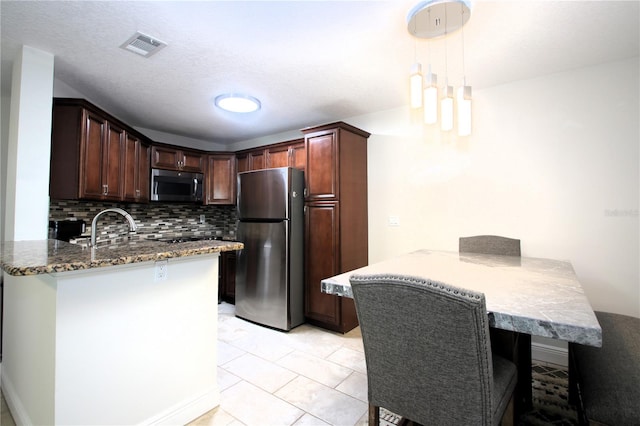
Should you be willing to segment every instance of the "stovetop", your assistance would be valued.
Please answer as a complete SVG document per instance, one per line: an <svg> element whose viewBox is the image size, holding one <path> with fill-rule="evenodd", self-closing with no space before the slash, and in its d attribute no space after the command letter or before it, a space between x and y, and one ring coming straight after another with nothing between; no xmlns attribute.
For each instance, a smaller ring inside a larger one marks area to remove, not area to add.
<svg viewBox="0 0 640 426"><path fill-rule="evenodd" d="M199 236L197 237L176 237L166 238L158 240L163 242L170 243L175 243L192 242L197 241L218 240L222 240L223 238L219 236Z"/></svg>

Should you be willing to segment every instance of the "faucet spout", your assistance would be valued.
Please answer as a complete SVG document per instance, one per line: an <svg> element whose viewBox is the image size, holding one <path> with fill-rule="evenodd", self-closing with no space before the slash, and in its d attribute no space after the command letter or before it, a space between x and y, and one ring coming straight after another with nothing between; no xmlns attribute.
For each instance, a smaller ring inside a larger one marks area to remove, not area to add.
<svg viewBox="0 0 640 426"><path fill-rule="evenodd" d="M94 218L92 222L91 229L91 247L96 245L97 234L96 236L97 224L98 218L105 213L110 212L118 213L124 217L128 222L130 230L129 233L135 233L137 229L135 222L130 214L124 210L119 208L109 208L99 212Z"/></svg>

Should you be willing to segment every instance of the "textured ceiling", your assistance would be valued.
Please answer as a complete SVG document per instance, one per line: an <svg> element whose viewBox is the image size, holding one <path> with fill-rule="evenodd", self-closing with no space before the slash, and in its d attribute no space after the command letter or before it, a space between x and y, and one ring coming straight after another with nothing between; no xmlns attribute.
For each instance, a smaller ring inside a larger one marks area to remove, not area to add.
<svg viewBox="0 0 640 426"><path fill-rule="evenodd" d="M83 94L130 125L225 144L297 129L408 104L408 72L416 57L425 66L429 59L443 83L446 68L450 83L458 85L462 79L462 34L464 38L464 71L474 90L514 81L639 55L640 1L576 1L475 1L469 22L462 31L430 43L412 38L406 28L406 14L418 1L173 1L0 1L2 94L10 92L11 64L23 44L55 54L55 77ZM226 92L244 92L260 99L263 107L259 112L235 116L214 108L212 98ZM119 48L137 30L169 43L167 47L148 59Z"/></svg>

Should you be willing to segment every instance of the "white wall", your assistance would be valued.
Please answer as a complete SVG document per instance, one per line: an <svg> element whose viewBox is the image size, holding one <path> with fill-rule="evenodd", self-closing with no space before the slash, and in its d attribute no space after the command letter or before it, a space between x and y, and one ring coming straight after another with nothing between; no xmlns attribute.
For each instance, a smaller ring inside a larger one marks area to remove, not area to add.
<svg viewBox="0 0 640 426"><path fill-rule="evenodd" d="M639 61L637 57L630 60L606 64L475 91L473 97L473 128L471 137L459 138L413 122L409 111L403 108L346 119L349 123L372 133L368 143L369 193L369 261L374 262L420 248L457 250L458 236L493 234L522 239L522 256L566 259L572 263L594 309L640 316L639 235L639 144L640 138ZM400 227L388 227L388 216L400 217Z"/></svg>
<svg viewBox="0 0 640 426"><path fill-rule="evenodd" d="M9 128L10 104L11 99L7 96L2 96L0 107L0 242L4 241L5 217L5 201L6 197L7 165L8 138Z"/></svg>
<svg viewBox="0 0 640 426"><path fill-rule="evenodd" d="M54 58L52 54L24 45L13 65L7 156L5 204L3 206L5 214L4 231L6 240L32 240L45 239L48 233L49 175L51 128L51 107L52 103Z"/></svg>

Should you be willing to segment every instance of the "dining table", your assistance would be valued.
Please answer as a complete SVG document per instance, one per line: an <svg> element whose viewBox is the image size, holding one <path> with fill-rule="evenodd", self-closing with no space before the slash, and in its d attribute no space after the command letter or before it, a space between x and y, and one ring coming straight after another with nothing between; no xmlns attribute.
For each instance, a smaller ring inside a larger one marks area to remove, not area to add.
<svg viewBox="0 0 640 426"><path fill-rule="evenodd" d="M518 368L518 384L516 389L515 410L518 415L532 408L531 363L531 336L539 336L569 342L598 347L602 347L602 331L592 307L570 262L562 260L528 257L482 254L423 249L408 253L324 279L321 283L321 292L344 297L354 298L349 278L354 275L393 275L418 277L477 292L484 293L489 323L493 333L491 338L501 342L492 342L492 349L512 360Z"/></svg>

